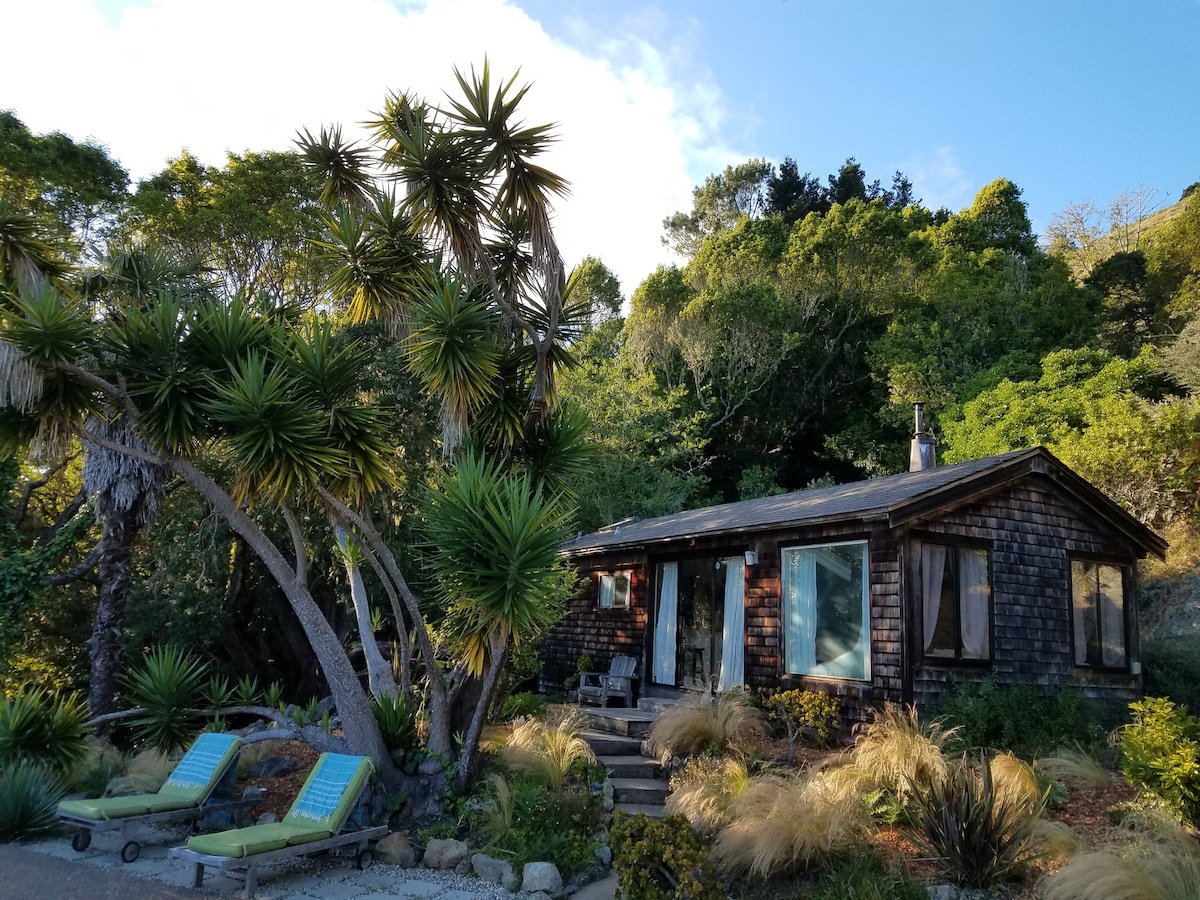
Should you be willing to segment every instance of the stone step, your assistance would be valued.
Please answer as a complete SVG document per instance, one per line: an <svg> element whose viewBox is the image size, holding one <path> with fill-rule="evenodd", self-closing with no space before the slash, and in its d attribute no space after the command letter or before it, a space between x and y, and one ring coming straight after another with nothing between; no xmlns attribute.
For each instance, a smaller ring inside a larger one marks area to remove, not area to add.
<svg viewBox="0 0 1200 900"><path fill-rule="evenodd" d="M632 778L657 778L661 772L661 768L656 761L640 756L635 757L628 754L597 755L597 763L605 768L611 777Z"/></svg>
<svg viewBox="0 0 1200 900"><path fill-rule="evenodd" d="M650 818L664 818L666 814L665 806L653 804L617 803L614 808L618 811L630 816L643 814Z"/></svg>
<svg viewBox="0 0 1200 900"><path fill-rule="evenodd" d="M641 739L590 730L582 732L581 736L588 744L596 755L613 756L626 756L641 757Z"/></svg>
<svg viewBox="0 0 1200 900"><path fill-rule="evenodd" d="M661 697L640 697L636 706L639 710L657 715L662 711L674 708L680 705L679 699Z"/></svg>
<svg viewBox="0 0 1200 900"><path fill-rule="evenodd" d="M670 791L668 783L664 780L658 779L610 777L614 792L614 798L617 803L626 803L638 805L660 805L664 803Z"/></svg>

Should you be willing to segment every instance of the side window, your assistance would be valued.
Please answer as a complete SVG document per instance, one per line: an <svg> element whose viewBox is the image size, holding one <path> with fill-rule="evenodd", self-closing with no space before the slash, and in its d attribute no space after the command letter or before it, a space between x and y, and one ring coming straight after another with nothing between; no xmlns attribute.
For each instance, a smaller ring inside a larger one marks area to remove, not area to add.
<svg viewBox="0 0 1200 900"><path fill-rule="evenodd" d="M628 608L630 603L631 572L626 570L610 573L599 573L599 607L604 608Z"/></svg>
<svg viewBox="0 0 1200 900"><path fill-rule="evenodd" d="M1127 656L1124 603L1125 595L1125 567L1086 560L1072 559L1071 564L1071 587L1075 661L1076 665L1109 668L1127 668Z"/></svg>
<svg viewBox="0 0 1200 900"><path fill-rule="evenodd" d="M986 548L946 545L924 542L921 546L921 574L920 585L924 632L924 655L931 658L953 660L990 660L990 623L991 611L990 554Z"/></svg>

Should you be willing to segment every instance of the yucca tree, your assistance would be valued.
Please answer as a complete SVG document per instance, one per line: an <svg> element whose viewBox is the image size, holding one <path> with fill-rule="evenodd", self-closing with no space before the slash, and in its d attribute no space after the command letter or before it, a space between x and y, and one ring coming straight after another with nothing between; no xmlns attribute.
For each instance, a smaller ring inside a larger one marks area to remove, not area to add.
<svg viewBox="0 0 1200 900"><path fill-rule="evenodd" d="M456 777L460 789L465 786L472 770L473 756L509 647L540 636L560 617L573 583L557 552L567 535L570 509L565 495L536 489L528 475L512 476L500 464L469 451L460 457L456 466L429 495L426 534L431 548L430 565L440 599L446 606L459 651L471 675L482 676L482 691L466 733Z"/></svg>

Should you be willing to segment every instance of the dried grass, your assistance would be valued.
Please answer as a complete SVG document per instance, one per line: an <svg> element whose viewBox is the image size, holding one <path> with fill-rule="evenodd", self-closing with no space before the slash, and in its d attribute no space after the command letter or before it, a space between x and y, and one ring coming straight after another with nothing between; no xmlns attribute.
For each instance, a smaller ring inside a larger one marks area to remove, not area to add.
<svg viewBox="0 0 1200 900"><path fill-rule="evenodd" d="M1109 771L1092 756L1080 750L1061 750L1053 754L1035 759L1035 767L1053 779L1097 789L1107 788L1112 782L1112 777Z"/></svg>
<svg viewBox="0 0 1200 900"><path fill-rule="evenodd" d="M997 805L1020 809L1029 809L1031 814L1041 809L1042 790L1032 767L1009 751L993 756L988 764Z"/></svg>
<svg viewBox="0 0 1200 900"><path fill-rule="evenodd" d="M769 733L765 716L742 691L729 691L714 699L702 698L659 713L649 736L652 745L662 750L665 756L688 756L709 752L744 754L764 741Z"/></svg>
<svg viewBox="0 0 1200 900"><path fill-rule="evenodd" d="M672 780L672 792L666 802L667 813L684 815L696 829L709 833L715 832L729 823L728 811L730 804L747 790L751 781L746 765L739 760L701 757L690 761L681 773Z"/></svg>
<svg viewBox="0 0 1200 900"><path fill-rule="evenodd" d="M902 708L888 702L882 710L875 710L873 722L860 727L852 753L855 766L870 775L878 787L894 790L902 801L919 791L945 780L948 769L943 750L945 743L958 729L945 729L937 722L921 726L915 707Z"/></svg>
<svg viewBox="0 0 1200 900"><path fill-rule="evenodd" d="M853 852L868 833L870 821L863 799L861 778L848 767L835 767L792 776L766 775L753 779L747 789L730 804L728 811L729 823L717 837L712 850L713 858L733 873L765 878L790 870L810 868Z"/></svg>
<svg viewBox="0 0 1200 900"><path fill-rule="evenodd" d="M516 726L500 754L504 763L514 770L527 773L554 790L559 790L568 771L577 761L584 760L594 763L595 757L587 743L580 736L587 721L585 716L573 711L552 726L536 719L531 719Z"/></svg>
<svg viewBox="0 0 1200 900"><path fill-rule="evenodd" d="M1152 830L1144 833L1132 844L1122 850L1103 850L1078 854L1063 868L1045 881L1044 900L1200 900L1200 846L1193 835L1167 817L1158 817Z"/></svg>

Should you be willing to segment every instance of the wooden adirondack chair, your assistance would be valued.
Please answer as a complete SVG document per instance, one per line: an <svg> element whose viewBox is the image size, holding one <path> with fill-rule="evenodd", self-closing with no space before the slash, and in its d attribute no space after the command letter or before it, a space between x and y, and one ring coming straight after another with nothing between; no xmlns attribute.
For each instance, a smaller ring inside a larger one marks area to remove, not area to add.
<svg viewBox="0 0 1200 900"><path fill-rule="evenodd" d="M607 707L609 698L623 698L626 707L633 707L633 685L637 663L636 658L625 656L615 656L612 661L608 673L592 672L581 673L578 695L578 703L595 702L602 707Z"/></svg>

